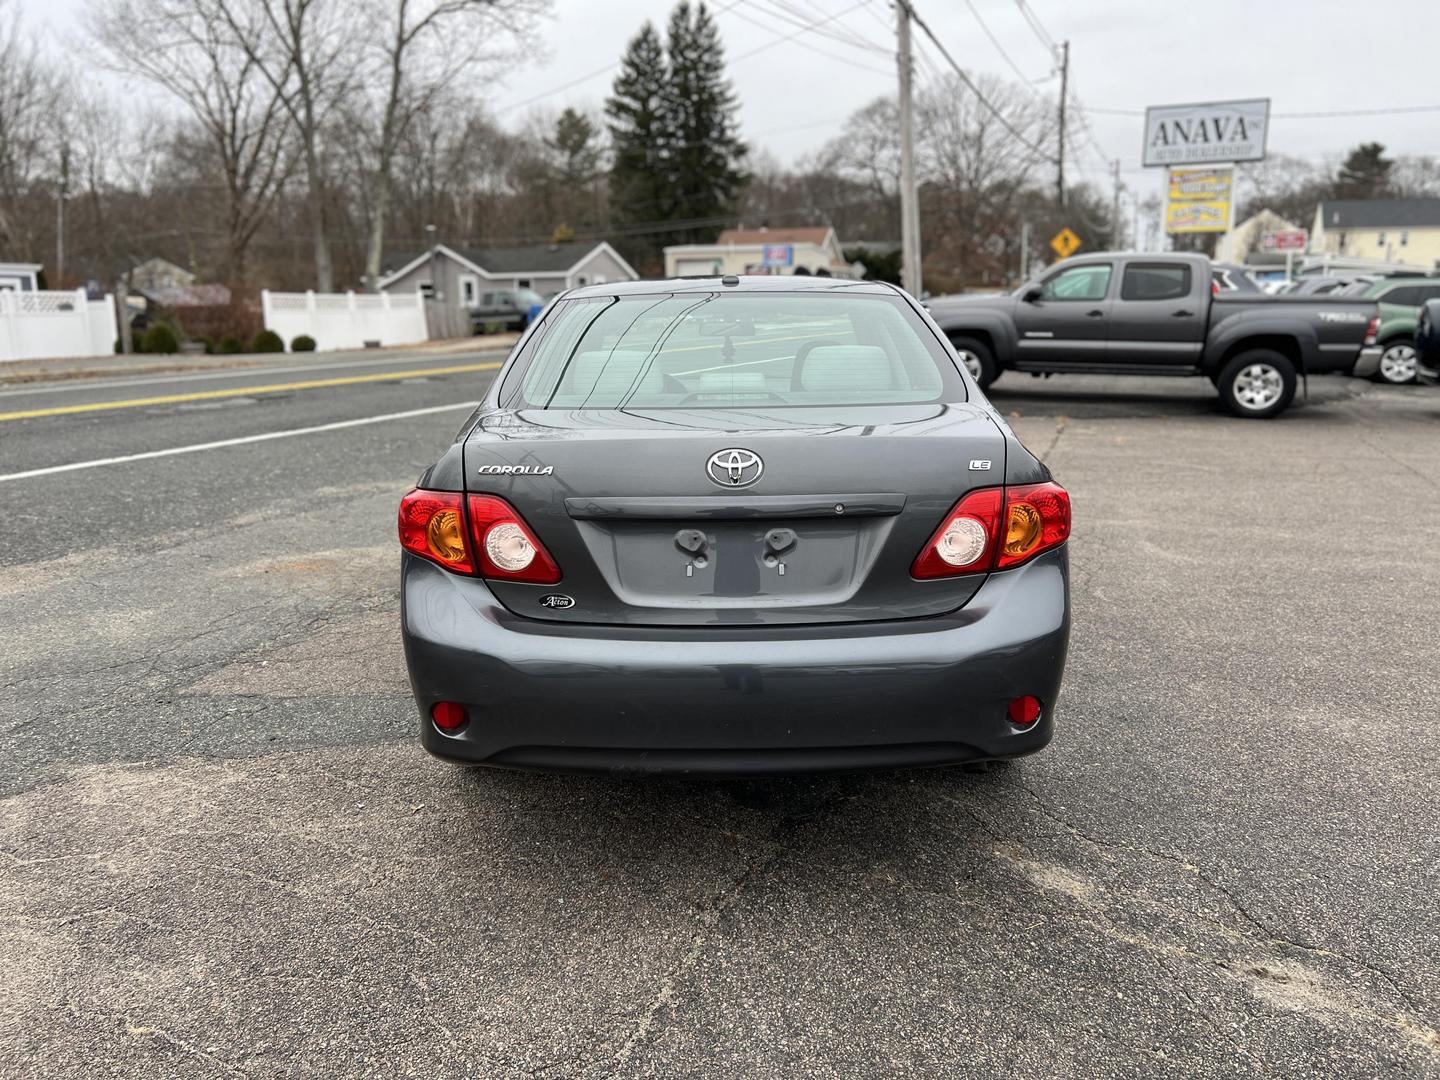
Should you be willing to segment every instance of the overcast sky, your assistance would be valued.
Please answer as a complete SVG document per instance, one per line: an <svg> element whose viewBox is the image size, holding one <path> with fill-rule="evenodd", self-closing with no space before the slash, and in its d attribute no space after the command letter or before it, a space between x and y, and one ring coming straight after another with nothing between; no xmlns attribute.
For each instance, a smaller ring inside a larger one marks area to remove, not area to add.
<svg viewBox="0 0 1440 1080"><path fill-rule="evenodd" d="M1071 84L1083 105L1093 109L1142 110L1146 105L1246 97L1271 97L1273 113L1268 150L1320 159L1338 154L1361 140L1379 140L1393 152L1440 155L1440 113L1288 120L1285 113L1440 104L1440 69L1417 42L1433 42L1440 19L1436 0L1209 0L1195 4L1157 0L1026 0L1042 30L1031 28L1015 0L911 0L915 9L963 67L1015 79L1017 67L1043 93L1054 95L1053 60L1040 35L1071 42ZM741 107L742 136L788 164L836 135L847 113L894 89L894 17L888 0L713 0ZM513 70L489 95L502 120L517 125L535 108L599 108L614 76L611 69L562 90L562 86L615 62L646 18L663 28L672 0L554 0L554 17L542 25L542 55ZM1139 170L1142 118L1090 113L1097 148L1077 147L1081 175L1109 184L1107 159L1120 158L1126 183L1144 191L1159 190L1159 170ZM31 26L75 27L85 0L21 0ZM804 32L778 45L774 42L828 15L825 29L864 37L878 52ZM946 63L919 34L922 77ZM1014 64L1013 69L986 35L976 13Z"/></svg>

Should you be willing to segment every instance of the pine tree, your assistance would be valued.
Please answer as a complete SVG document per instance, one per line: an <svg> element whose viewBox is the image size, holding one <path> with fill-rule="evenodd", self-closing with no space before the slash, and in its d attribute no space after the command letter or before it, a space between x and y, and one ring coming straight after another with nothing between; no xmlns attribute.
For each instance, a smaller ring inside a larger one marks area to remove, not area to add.
<svg viewBox="0 0 1440 1080"><path fill-rule="evenodd" d="M682 0L673 11L668 28L669 71L665 99L665 115L674 142L669 164L672 221L708 219L731 216L748 177L743 168L747 148L736 135L736 98L725 74L723 50L716 24L702 1L692 10L689 0ZM718 224L703 224L671 232L669 244L713 242L722 227Z"/></svg>
<svg viewBox="0 0 1440 1080"><path fill-rule="evenodd" d="M1336 195L1342 198L1374 198L1383 196L1388 193L1390 173L1395 161L1384 157L1384 145L1377 143L1365 143L1358 146L1350 152L1337 174Z"/></svg>
<svg viewBox="0 0 1440 1080"><path fill-rule="evenodd" d="M619 227L669 219L672 207L668 166L670 127L666 109L668 72L660 39L653 25L647 22L629 44L605 108L612 142L613 160L610 176L610 203L612 222ZM635 237L620 246L636 256L654 253L653 237Z"/></svg>

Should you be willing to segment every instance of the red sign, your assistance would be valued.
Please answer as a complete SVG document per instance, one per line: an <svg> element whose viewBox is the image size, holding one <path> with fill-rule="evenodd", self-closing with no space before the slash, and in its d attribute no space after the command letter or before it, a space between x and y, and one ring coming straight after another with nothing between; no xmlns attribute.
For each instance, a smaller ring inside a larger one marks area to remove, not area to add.
<svg viewBox="0 0 1440 1080"><path fill-rule="evenodd" d="M1263 238L1263 248L1268 251L1305 251L1308 241L1308 232L1303 229L1266 231Z"/></svg>

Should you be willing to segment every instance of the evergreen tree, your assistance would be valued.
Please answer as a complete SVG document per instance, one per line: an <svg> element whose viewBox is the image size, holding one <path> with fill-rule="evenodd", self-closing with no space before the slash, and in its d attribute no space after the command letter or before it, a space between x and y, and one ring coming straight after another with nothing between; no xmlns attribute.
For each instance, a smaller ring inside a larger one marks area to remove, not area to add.
<svg viewBox="0 0 1440 1080"><path fill-rule="evenodd" d="M573 225L590 226L598 220L600 201L595 185L600 172L602 152L597 127L588 117L572 108L566 108L557 119L553 132L543 139L549 159L545 186L555 189L558 198L551 200L555 213L559 215L555 230L568 229L570 240L574 239Z"/></svg>
<svg viewBox="0 0 1440 1080"><path fill-rule="evenodd" d="M669 70L665 98L665 117L674 142L669 167L672 221L731 217L748 178L743 168L747 147L736 137L736 98L725 74L723 48L714 20L702 1L693 10L688 0L681 0L672 14L668 29ZM676 244L713 242L722 226L708 223L672 232L667 242Z"/></svg>
<svg viewBox="0 0 1440 1080"><path fill-rule="evenodd" d="M1336 196L1343 198L1376 198L1388 194L1390 173L1395 161L1383 157L1384 147L1378 143L1364 143L1352 150L1340 168L1336 180Z"/></svg>
<svg viewBox="0 0 1440 1080"><path fill-rule="evenodd" d="M669 219L672 208L667 157L671 138L667 107L667 69L660 39L652 24L647 22L629 44L605 108L612 142L613 160L610 176L610 202L612 222L619 227ZM635 237L622 243L622 249L636 255L654 253L653 237Z"/></svg>

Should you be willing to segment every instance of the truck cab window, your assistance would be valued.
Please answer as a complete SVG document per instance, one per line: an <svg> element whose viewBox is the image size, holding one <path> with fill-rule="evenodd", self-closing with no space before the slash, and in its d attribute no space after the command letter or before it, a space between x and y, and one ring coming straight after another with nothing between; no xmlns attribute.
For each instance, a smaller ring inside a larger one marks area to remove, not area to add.
<svg viewBox="0 0 1440 1080"><path fill-rule="evenodd" d="M1111 264L1088 264L1068 268L1043 282L1041 299L1047 301L1102 301L1107 293L1112 271Z"/></svg>
<svg viewBox="0 0 1440 1080"><path fill-rule="evenodd" d="M1190 268L1182 264L1132 263L1125 268L1122 281L1121 300L1158 301L1178 299L1188 295L1191 288ZM1233 283L1225 282L1221 287L1234 288Z"/></svg>

